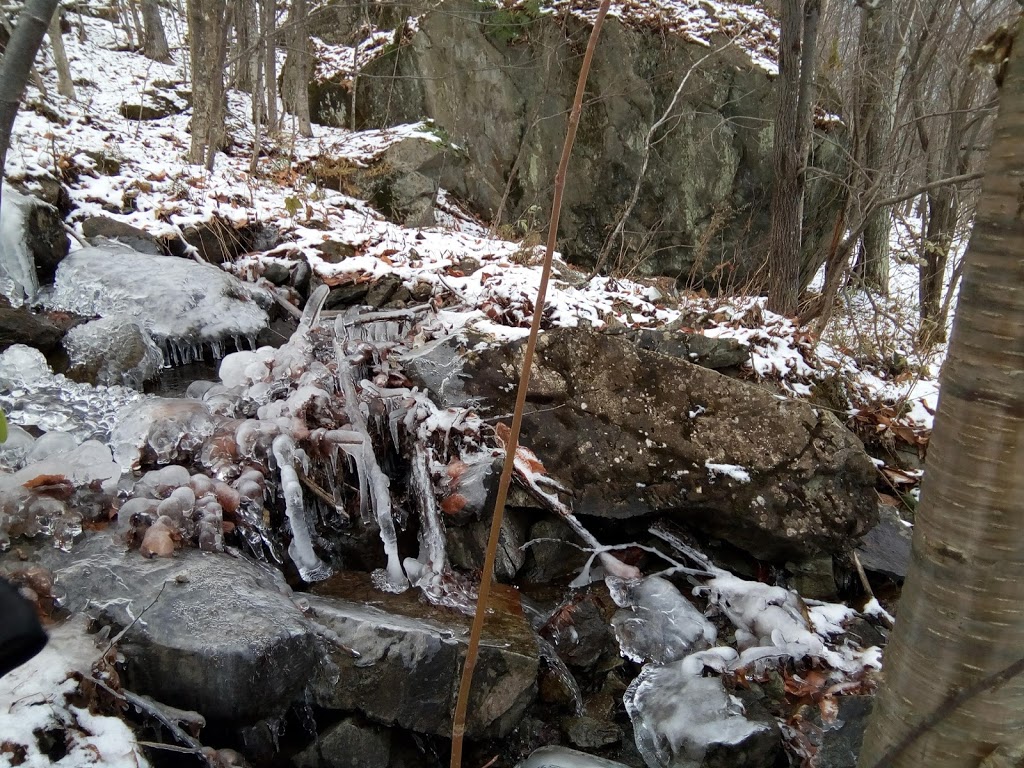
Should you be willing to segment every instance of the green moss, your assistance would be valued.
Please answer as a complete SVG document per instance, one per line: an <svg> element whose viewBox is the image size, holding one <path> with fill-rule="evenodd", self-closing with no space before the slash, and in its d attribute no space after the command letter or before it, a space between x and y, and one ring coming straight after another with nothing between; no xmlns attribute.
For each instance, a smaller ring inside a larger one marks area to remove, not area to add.
<svg viewBox="0 0 1024 768"><path fill-rule="evenodd" d="M540 17L541 0L526 0L510 8L501 7L496 9L489 3L481 2L482 12L482 22L486 36L496 43L507 46L525 40L528 36L529 27Z"/></svg>

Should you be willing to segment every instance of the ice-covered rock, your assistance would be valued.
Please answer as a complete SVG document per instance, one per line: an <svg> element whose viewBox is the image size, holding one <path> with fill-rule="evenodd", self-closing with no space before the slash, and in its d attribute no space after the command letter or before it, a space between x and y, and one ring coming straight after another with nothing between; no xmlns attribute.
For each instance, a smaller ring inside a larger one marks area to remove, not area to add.
<svg viewBox="0 0 1024 768"><path fill-rule="evenodd" d="M60 374L54 376L41 352L22 345L15 345L0 353L0 406L11 423L26 426L34 426L46 432L61 431L73 433L76 438L106 440L114 423L117 413L126 406L144 397L134 390L120 386L100 387L77 383Z"/></svg>
<svg viewBox="0 0 1024 768"><path fill-rule="evenodd" d="M770 723L747 720L741 703L727 692L720 677L702 677L705 665L721 670L729 657L736 656L732 648L715 649L694 654L668 665L647 664L625 693L624 702L634 727L636 744L648 768L699 768L706 765L727 765L733 768L759 768L774 764L774 757L780 747L778 729Z"/></svg>
<svg viewBox="0 0 1024 768"><path fill-rule="evenodd" d="M715 628L694 605L667 580L657 576L650 576L639 580L627 580L611 577L606 580L613 599L620 608L613 616L612 623L623 655L637 662L651 661L659 663L675 662L694 651L704 650L715 643L717 635Z"/></svg>
<svg viewBox="0 0 1024 768"><path fill-rule="evenodd" d="M259 291L217 267L179 258L142 254L125 247L110 245L84 249L70 254L58 267L54 293L47 302L50 307L88 316L121 317L139 322L162 347L168 361L181 364L201 359L205 348L212 350L215 356L222 356L227 343L232 342L240 349L244 343L253 348L255 335L267 325L268 317L260 302Z"/></svg>
<svg viewBox="0 0 1024 768"><path fill-rule="evenodd" d="M10 300L13 306L19 306L34 299L39 288L34 261L28 245L26 233L28 216L34 203L32 199L4 184L0 204L0 292Z"/></svg>
<svg viewBox="0 0 1024 768"><path fill-rule="evenodd" d="M144 382L154 377L163 363L163 354L150 336L136 320L117 316L98 319L72 328L64 338L62 343L70 358L71 368L69 375L92 384L109 385L122 385L141 390Z"/></svg>
<svg viewBox="0 0 1024 768"><path fill-rule="evenodd" d="M149 398L130 405L118 413L116 424L110 436L116 461L126 470L139 467L143 463L167 464L190 458L215 431L216 420L205 405L199 401L167 398Z"/></svg>
<svg viewBox="0 0 1024 768"><path fill-rule="evenodd" d="M525 760L519 763L517 768L625 768L624 764L597 757L561 746L546 746L536 750Z"/></svg>

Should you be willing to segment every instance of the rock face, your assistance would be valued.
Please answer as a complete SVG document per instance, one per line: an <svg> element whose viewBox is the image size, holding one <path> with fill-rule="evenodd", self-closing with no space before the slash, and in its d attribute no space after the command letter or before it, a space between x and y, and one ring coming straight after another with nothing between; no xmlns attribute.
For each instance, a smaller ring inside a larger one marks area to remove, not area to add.
<svg viewBox="0 0 1024 768"><path fill-rule="evenodd" d="M31 312L25 307L14 308L7 306L0 306L0 352L14 344L24 344L46 352L56 347L64 333L57 326L44 317Z"/></svg>
<svg viewBox="0 0 1024 768"><path fill-rule="evenodd" d="M452 714L459 682L458 677L468 640L469 619L458 612L425 605L412 593L397 595L375 591L364 576L348 572L317 585L316 592L330 593L308 598L317 620L335 635L338 643L329 654L336 669L327 669L313 689L313 703L326 708L361 712L371 719L422 733L450 736ZM516 590L497 586L491 599L502 603L500 612L496 606L494 619L485 628L469 706L468 737L503 737L512 731L535 696L539 660L534 634L520 607Z"/></svg>
<svg viewBox="0 0 1024 768"><path fill-rule="evenodd" d="M510 224L524 219L532 205L547 210L588 26L572 17L495 10L469 0L450 0L423 16L409 42L371 62L357 80L356 125L375 128L432 118L467 153L466 173L445 173L441 183L489 217L497 213ZM612 258L640 273L702 278L713 287L744 284L763 263L767 231L775 83L734 45L695 67L677 103L669 129L659 130L636 207L624 230L632 234L622 255L617 243ZM664 114L681 79L709 50L674 36L633 29L610 17L604 25L590 76L562 214L560 248L571 260L590 266L633 192L649 127ZM804 245L809 256L831 232L836 191L829 180L809 181ZM829 168L839 161L836 138L818 135L811 164Z"/></svg>
<svg viewBox="0 0 1024 768"><path fill-rule="evenodd" d="M523 437L553 475L572 486L576 512L607 518L626 518L659 512L737 545L759 558L777 562L846 550L877 521L873 467L858 439L827 412L803 403L781 400L768 391L680 360L641 349L624 338L583 329L558 329L541 335L528 400ZM439 347L430 356L410 361L405 368L447 404L463 404L477 397L495 413L510 413L524 342L517 342L458 357L456 350Z"/></svg>
<svg viewBox="0 0 1024 768"><path fill-rule="evenodd" d="M197 711L209 720L245 723L281 714L300 694L320 663L321 654L313 627L290 598L290 591L280 574L238 557L183 548L174 559L146 559L136 551L128 552L111 536L103 533L77 543L70 554L51 549L40 550L41 563L55 573L68 593L67 607L73 611L86 609L118 633L145 609L145 616L132 627L118 645L127 660L123 683L130 689L176 707Z"/></svg>

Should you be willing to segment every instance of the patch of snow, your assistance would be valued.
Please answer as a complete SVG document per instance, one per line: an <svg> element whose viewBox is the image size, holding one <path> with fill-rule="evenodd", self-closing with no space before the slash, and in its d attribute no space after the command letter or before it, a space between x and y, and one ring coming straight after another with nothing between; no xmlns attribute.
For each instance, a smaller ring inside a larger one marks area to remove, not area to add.
<svg viewBox="0 0 1024 768"><path fill-rule="evenodd" d="M749 483L751 479L749 473L744 467L736 465L720 463L714 463L709 460L705 460L705 466L712 474L725 476L741 483Z"/></svg>

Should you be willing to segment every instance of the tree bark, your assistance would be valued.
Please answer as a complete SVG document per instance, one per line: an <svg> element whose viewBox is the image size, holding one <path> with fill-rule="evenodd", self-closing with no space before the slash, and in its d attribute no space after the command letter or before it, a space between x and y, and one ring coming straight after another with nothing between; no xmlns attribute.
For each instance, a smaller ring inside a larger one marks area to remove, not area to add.
<svg viewBox="0 0 1024 768"><path fill-rule="evenodd" d="M821 5L820 0L781 0L781 37L779 49L779 97L774 128L773 163L775 178L770 206L771 223L768 258L769 276L768 309L789 316L796 314L799 293L805 172L813 123L813 86L817 31Z"/></svg>
<svg viewBox="0 0 1024 768"><path fill-rule="evenodd" d="M312 46L307 29L308 9L307 0L292 0L288 18L287 41L288 51L282 74L282 99L286 110L296 116L299 133L304 136L312 136L309 100L309 86L312 76Z"/></svg>
<svg viewBox="0 0 1024 768"><path fill-rule="evenodd" d="M75 91L69 64L64 46L60 22L60 9L58 5L51 18L48 30L57 76L58 85L57 90L60 95L67 98L75 99Z"/></svg>
<svg viewBox="0 0 1024 768"><path fill-rule="evenodd" d="M896 65L894 13L891 0L875 3L863 2L856 78L855 131L854 155L860 181L858 188L860 209L866 210L871 203L870 196L887 194L891 186L886 180L892 173L889 145L892 131L892 116L894 89L894 73ZM868 216L864 230L856 272L865 286L887 295L889 275L889 238L891 227L891 214L889 209L878 208Z"/></svg>
<svg viewBox="0 0 1024 768"><path fill-rule="evenodd" d="M277 130L279 122L276 51L276 0L260 0L261 20L261 33L263 48L263 70L266 99L266 119L268 131L272 133Z"/></svg>
<svg viewBox="0 0 1024 768"><path fill-rule="evenodd" d="M191 125L191 146L189 156L190 162L212 168L216 152L223 147L225 140L225 127L226 97L224 83L227 31L227 9L226 0L188 0L187 7L191 61L193 101L193 111Z"/></svg>
<svg viewBox="0 0 1024 768"><path fill-rule="evenodd" d="M232 13L234 21L235 45L232 61L233 74L232 79L234 87L253 95L255 101L258 94L259 70L261 66L261 48L258 44L257 6L255 0L232 0Z"/></svg>
<svg viewBox="0 0 1024 768"><path fill-rule="evenodd" d="M144 28L144 36L143 53L149 59L163 63L167 63L171 61L170 53L165 31L161 17L159 7L156 0L141 0L141 11Z"/></svg>
<svg viewBox="0 0 1024 768"><path fill-rule="evenodd" d="M6 156L10 143L13 125L33 62L58 4L58 0L26 0L18 19L17 25L7 45L3 59L0 63L0 190L4 174Z"/></svg>
<svg viewBox="0 0 1024 768"><path fill-rule="evenodd" d="M1024 451L1024 282L1021 278L1021 255L1024 251L1024 207L1020 199L1024 168L1024 22L1022 18L1002 90L1001 103L975 223L966 256L960 299L946 363L942 372L938 411L930 444L914 536L911 569L904 587L897 624L884 658L885 680L878 694L860 757L860 766L872 766L915 730L915 726L955 697L1024 657ZM939 726L923 731L892 760L894 766L978 766L986 757L1018 747L1024 730L1024 680L1019 675L958 704Z"/></svg>

